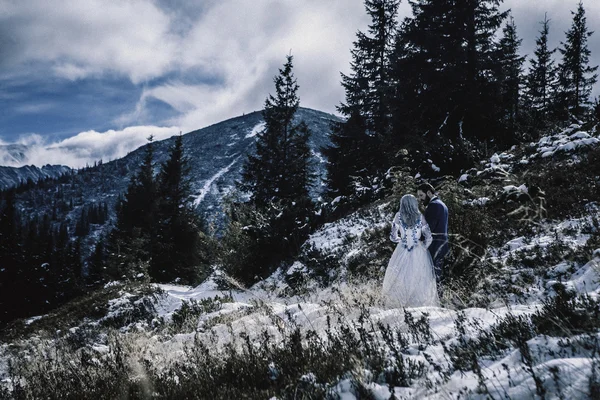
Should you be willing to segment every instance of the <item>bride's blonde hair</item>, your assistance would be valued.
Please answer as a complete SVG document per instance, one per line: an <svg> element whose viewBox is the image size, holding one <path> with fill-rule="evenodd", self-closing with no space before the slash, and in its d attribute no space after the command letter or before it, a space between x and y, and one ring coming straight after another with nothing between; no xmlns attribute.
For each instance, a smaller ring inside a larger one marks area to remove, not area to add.
<svg viewBox="0 0 600 400"><path fill-rule="evenodd" d="M410 194L402 196L400 203L400 209L399 211L401 220L408 226L410 227L415 226L421 214L419 210L418 203L416 197Z"/></svg>

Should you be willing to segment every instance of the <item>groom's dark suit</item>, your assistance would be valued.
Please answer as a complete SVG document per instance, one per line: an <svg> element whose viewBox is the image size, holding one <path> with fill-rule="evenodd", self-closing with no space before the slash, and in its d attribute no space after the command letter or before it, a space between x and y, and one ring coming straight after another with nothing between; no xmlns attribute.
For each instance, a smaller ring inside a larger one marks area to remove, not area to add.
<svg viewBox="0 0 600 400"><path fill-rule="evenodd" d="M448 210L445 204L435 195L430 201L425 211L425 218L431 230L433 238L432 244L428 248L434 263L435 272L438 282L440 281L442 274L442 266L443 260L449 250L448 239Z"/></svg>

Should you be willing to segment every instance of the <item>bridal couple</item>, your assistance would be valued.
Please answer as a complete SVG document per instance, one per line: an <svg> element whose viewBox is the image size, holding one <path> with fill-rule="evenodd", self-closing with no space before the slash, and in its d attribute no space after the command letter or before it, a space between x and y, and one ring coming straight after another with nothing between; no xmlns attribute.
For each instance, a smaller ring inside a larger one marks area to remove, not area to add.
<svg viewBox="0 0 600 400"><path fill-rule="evenodd" d="M443 260L448 252L448 210L446 206L436 195L432 185L425 183L418 187L417 196L425 207L424 215L420 212L417 198L409 193L401 198L399 211L394 217L390 239L397 244L396 248L390 259L383 282L383 295L386 305L391 307L439 306L438 286L442 277Z"/></svg>

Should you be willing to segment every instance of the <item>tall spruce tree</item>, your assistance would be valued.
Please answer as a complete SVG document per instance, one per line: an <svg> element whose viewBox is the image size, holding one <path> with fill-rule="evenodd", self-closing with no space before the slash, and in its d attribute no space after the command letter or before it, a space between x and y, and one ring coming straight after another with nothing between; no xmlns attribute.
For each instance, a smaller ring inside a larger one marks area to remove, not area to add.
<svg viewBox="0 0 600 400"><path fill-rule="evenodd" d="M500 40L498 49L500 65L501 87L501 116L505 122L505 126L507 130L506 135L516 140L516 127L519 116L520 95L523 78L522 73L522 68L525 58L519 54L519 50L522 40L518 38L516 24L512 16L503 27L503 35Z"/></svg>
<svg viewBox="0 0 600 400"><path fill-rule="evenodd" d="M158 196L156 183L154 175L154 156L153 137L150 136L144 152L144 156L138 172L132 176L125 196L117 205L117 220L115 228L108 235L106 247L107 259L105 271L108 279L120 279L125 276L129 278L148 273L148 266L153 252L155 235L155 220L158 204Z"/></svg>
<svg viewBox="0 0 600 400"><path fill-rule="evenodd" d="M342 84L346 94L346 102L340 105L338 109L344 115L348 117L356 110L364 118L369 132L383 140L389 131L390 109L389 102L393 88L391 80L390 61L394 48L394 41L397 25L397 17L399 0L365 0L366 11L371 19L368 29L368 33L358 32L354 47L351 52L352 56L351 67L352 73L348 75L342 74Z"/></svg>
<svg viewBox="0 0 600 400"><path fill-rule="evenodd" d="M532 115L533 125L534 129L539 129L548 118L551 107L553 92L556 88L556 68L552 56L556 49L549 49L548 44L550 21L545 14L544 20L541 22L542 27L536 40L536 48L534 52L534 58L529 59L530 65L526 80L526 90L525 97L526 106L530 111Z"/></svg>
<svg viewBox="0 0 600 400"><path fill-rule="evenodd" d="M152 257L150 261L150 274L153 280L159 282L171 282L177 279L186 284L197 284L206 274L205 268L207 260L202 259L201 221L190 204L191 191L189 177L190 170L189 161L185 153L182 134L176 137L173 145L170 150L168 159L162 164L158 179L158 206L155 218L156 228L153 240Z"/></svg>
<svg viewBox="0 0 600 400"><path fill-rule="evenodd" d="M342 74L342 85L345 91L345 102L338 107L338 111L347 118L346 122L334 124L331 137L332 145L323 151L328 157L328 193L332 196L356 194L355 187L366 187L375 179L378 173L388 168L393 149L391 145L391 101L394 90L391 69L391 59L394 49L394 40L396 31L399 0L365 0L366 11L371 19L367 33L359 31L351 53L351 75ZM344 178L345 173L356 183L363 183L356 186L350 184L349 180ZM360 152L360 157L348 158L349 153L355 155Z"/></svg>
<svg viewBox="0 0 600 400"><path fill-rule="evenodd" d="M11 320L17 316L19 312L14 305L20 289L18 284L21 280L22 250L19 238L20 232L19 214L15 204L15 189L10 189L1 193L0 200L0 259L2 263L0 267L0 324Z"/></svg>
<svg viewBox="0 0 600 400"><path fill-rule="evenodd" d="M579 2L576 12L572 11L573 19L571 27L566 33L566 41L561 43L562 47L558 48L563 58L558 66L559 88L556 107L560 117L565 118L570 114L578 118L584 114L590 104L589 100L593 85L596 83L598 75L594 73L599 67L589 65L589 59L591 52L587 45L588 38L594 33L588 31L583 3Z"/></svg>
<svg viewBox="0 0 600 400"><path fill-rule="evenodd" d="M497 121L501 80L498 76L497 46L494 36L508 13L499 11L500 0L413 0L411 4L413 15L404 21L398 34L395 57L394 76L399 85L394 113L400 112L410 120L395 126L396 135L426 135L439 134L452 139L460 137L483 140L497 138L502 132ZM414 129L414 132L397 132L403 129Z"/></svg>
<svg viewBox="0 0 600 400"><path fill-rule="evenodd" d="M295 122L295 116L300 103L297 93L298 85L293 73L293 57L290 55L274 80L276 94L267 96L263 113L265 129L257 135L256 150L255 154L249 155L244 165L239 186L243 191L250 192L250 202L246 204L233 203L229 214L231 219L228 234L239 238L238 243L244 243L244 263L228 258L224 269L244 283L251 283L258 278L265 277L289 257L297 252L307 236L312 224L311 216L314 206L309 196L309 192L314 179L309 142L310 132L305 122Z"/></svg>
<svg viewBox="0 0 600 400"><path fill-rule="evenodd" d="M331 137L331 145L321 150L328 161L328 171L326 179L327 191L327 196L332 199L341 196L349 196L357 193L357 187L368 187L365 172L374 170L373 161L366 150L373 147L374 138L366 134L366 125L365 118L355 109L345 123L334 123Z"/></svg>
<svg viewBox="0 0 600 400"><path fill-rule="evenodd" d="M310 165L310 148L308 143L310 135L308 127L304 122L295 122L294 118L300 103L297 93L298 85L293 73L293 57L290 55L274 81L275 85L276 95L269 95L265 102L265 108L263 112L265 126L264 130L257 135L256 150L255 154L249 156L243 168L241 188L251 193L251 200L261 207L273 202L282 201L288 204L297 200L308 198L309 190L313 180Z"/></svg>

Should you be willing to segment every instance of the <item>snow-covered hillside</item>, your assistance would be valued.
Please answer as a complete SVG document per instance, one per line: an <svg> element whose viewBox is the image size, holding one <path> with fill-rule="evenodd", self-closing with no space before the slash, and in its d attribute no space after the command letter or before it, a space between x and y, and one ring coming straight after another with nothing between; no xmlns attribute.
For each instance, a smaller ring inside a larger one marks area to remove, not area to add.
<svg viewBox="0 0 600 400"><path fill-rule="evenodd" d="M490 227L488 246L473 259L476 276L470 287L448 286L440 307L387 309L380 300L380 285L392 245L386 241L398 198L405 190L322 227L310 236L296 262L252 287L244 289L217 270L212 277L197 287L153 284L150 288L117 282L108 284L99 298L96 315L64 320L65 312L32 318L13 328L10 341L1 346L0 373L5 396L28 390L33 394L49 390L62 394L128 390L132 398L241 398L291 398L392 399L489 399L579 399L600 397L600 206L594 201L585 202L584 211L561 218L548 218L543 209L548 194L533 193L523 166L565 163L565 168L581 160L579 152L597 148L596 133L582 134L579 126L555 139L544 139L489 158L478 168L445 182L445 192L468 219L499 212L503 219ZM452 245L466 247L462 227L450 225ZM540 144L556 142L555 154ZM328 284L322 287L322 275L328 275ZM229 288L220 288L217 282L229 282ZM327 269L321 264L336 259ZM25 353L27 361L17 361Z"/></svg>
<svg viewBox="0 0 600 400"><path fill-rule="evenodd" d="M86 208L106 204L109 215L105 223L94 226L84 240L84 254L89 253L100 236L109 232L115 219L115 206L118 198L126 192L131 176L138 172L146 146L142 146L120 159L98 164L75 171L63 166L27 167L0 167L0 189L10 187L29 178L35 182L46 177L57 177L69 172L68 179L45 182L41 185L24 188L16 196L17 206L23 215L53 214L53 221L66 222L71 238L75 236L76 225ZM192 197L190 201L196 208L197 212L210 220L222 218L222 201L231 191L241 176L241 171L246 158L254 149L257 135L265 126L261 112L257 111L221 122L183 135L185 154L189 161L190 172L188 176ZM295 117L305 122L311 131L310 144L313 152L315 171L318 178L312 194L315 198L322 193L325 163L320 154L322 148L330 144L329 137L332 121L338 121L338 117L315 110L300 108ZM159 172L161 163L165 162L175 139L173 137L165 140L153 142L155 171Z"/></svg>

